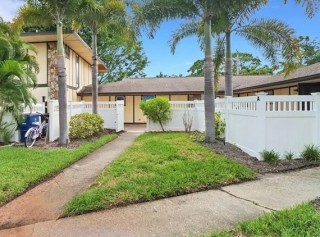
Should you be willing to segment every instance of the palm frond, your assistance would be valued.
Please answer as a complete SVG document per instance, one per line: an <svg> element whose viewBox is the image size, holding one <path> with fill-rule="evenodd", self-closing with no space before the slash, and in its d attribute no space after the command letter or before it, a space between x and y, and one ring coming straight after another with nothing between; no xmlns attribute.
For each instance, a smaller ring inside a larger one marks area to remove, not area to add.
<svg viewBox="0 0 320 237"><path fill-rule="evenodd" d="M192 22L182 23L180 26L177 30L172 33L169 43L171 50L171 51L174 55L176 48L177 44L183 39L187 37L194 35L202 36L203 34L200 33L199 30L203 29L203 27L201 27L201 22L191 21Z"/></svg>
<svg viewBox="0 0 320 237"><path fill-rule="evenodd" d="M258 48L263 50L263 54L267 59L271 60L272 63L276 63L280 52L281 52L281 48L289 42L294 38L294 30L288 26L288 25L281 21L273 19L266 20L262 19L260 20L253 20L246 25L237 29L236 34L240 35L249 41Z"/></svg>

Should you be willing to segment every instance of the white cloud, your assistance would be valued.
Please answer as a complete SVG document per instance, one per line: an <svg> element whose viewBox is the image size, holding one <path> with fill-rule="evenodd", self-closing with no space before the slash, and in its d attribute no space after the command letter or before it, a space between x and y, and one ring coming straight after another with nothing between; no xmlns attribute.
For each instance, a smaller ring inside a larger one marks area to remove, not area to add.
<svg viewBox="0 0 320 237"><path fill-rule="evenodd" d="M1 0L2 4L1 3L0 13L0 17L1 17L6 21L11 21L17 13L18 10L20 6L21 6L24 4L24 0L6 0L6 2L7 3L3 3L5 0Z"/></svg>

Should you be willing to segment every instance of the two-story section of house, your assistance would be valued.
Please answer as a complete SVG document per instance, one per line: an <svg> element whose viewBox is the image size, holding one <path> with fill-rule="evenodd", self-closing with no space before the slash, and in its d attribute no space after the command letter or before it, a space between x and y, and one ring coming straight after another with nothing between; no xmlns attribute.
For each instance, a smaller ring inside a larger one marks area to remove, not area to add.
<svg viewBox="0 0 320 237"><path fill-rule="evenodd" d="M35 33L25 33L20 36L24 41L32 44L35 48L37 52L35 56L39 65L40 72L37 76L37 87L33 92L34 95L39 102L46 100L53 100L58 99L58 85L57 62L57 38L55 32L40 32ZM78 99L77 92L86 85L92 84L92 58L93 54L91 49L76 32L64 33L63 38L64 38L64 42L67 82L67 101L77 101ZM106 72L107 68L99 58L98 61L98 72Z"/></svg>

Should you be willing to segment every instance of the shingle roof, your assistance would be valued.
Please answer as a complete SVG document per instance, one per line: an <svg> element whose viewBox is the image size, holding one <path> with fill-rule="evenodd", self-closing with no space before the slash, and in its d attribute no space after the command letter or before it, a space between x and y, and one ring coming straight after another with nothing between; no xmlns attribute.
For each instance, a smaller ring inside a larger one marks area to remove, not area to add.
<svg viewBox="0 0 320 237"><path fill-rule="evenodd" d="M99 85L99 94L126 94L157 93L185 93L183 92L192 93L204 93L204 77L176 77L174 78L148 78L124 79L118 82ZM287 83L320 77L320 63L319 63L308 66L302 67L284 78L284 74L270 75L240 76L233 76L233 88L235 92L243 89L266 86L277 84L281 84L285 81ZM92 90L90 86L86 86L79 91L79 95L90 95ZM218 92L224 92L224 76L220 77Z"/></svg>
<svg viewBox="0 0 320 237"><path fill-rule="evenodd" d="M125 94L157 93L173 93L194 92L203 93L204 89L203 77L178 77L174 78L146 78L128 79L124 79L121 81L105 84L99 85L98 90L99 94ZM91 86L86 86L78 93L82 95L91 94Z"/></svg>

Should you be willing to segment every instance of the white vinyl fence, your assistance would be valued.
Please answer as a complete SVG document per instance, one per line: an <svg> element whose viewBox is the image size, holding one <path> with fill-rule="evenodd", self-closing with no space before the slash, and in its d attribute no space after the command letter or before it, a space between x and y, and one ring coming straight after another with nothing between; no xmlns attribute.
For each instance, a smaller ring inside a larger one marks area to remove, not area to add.
<svg viewBox="0 0 320 237"><path fill-rule="evenodd" d="M98 113L104 120L104 128L114 129L118 132L124 129L124 101L117 101L115 102L98 102ZM49 122L49 141L55 141L59 136L59 105L57 100L52 100L48 102ZM69 102L67 106L67 113L68 125L70 120L71 116L82 113L87 112L92 113L92 102L81 102Z"/></svg>
<svg viewBox="0 0 320 237"><path fill-rule="evenodd" d="M184 121L188 121L192 123L191 128L191 132L196 130L201 131L205 131L204 116L204 105L203 101L170 101L172 112L171 120L168 123L164 124L164 129L167 131L185 131ZM154 123L148 120L147 125L147 131L162 131L161 127L158 123Z"/></svg>
<svg viewBox="0 0 320 237"><path fill-rule="evenodd" d="M98 102L98 114L101 115L104 120L104 128L114 129L118 132L124 130L124 101L117 101L115 102ZM52 100L48 102L49 124L49 142L56 140L59 136L59 104L57 100ZM67 113L68 125L70 120L71 116L82 113L87 112L92 113L92 102L81 102L69 102L67 106ZM45 103L40 103L27 107L21 106L21 112L25 114L36 113L45 113ZM16 131L11 139L12 142L20 142L20 131ZM12 115L8 113L5 117L5 122L14 121ZM2 139L0 136L0 142Z"/></svg>
<svg viewBox="0 0 320 237"><path fill-rule="evenodd" d="M273 149L280 154L283 160L285 152L294 152L294 158L299 158L302 151L306 145L312 145L320 146L320 93L313 93L312 95L288 96L272 96L265 93L258 93L257 96L217 99L215 101L215 111L220 112L226 123L226 127L225 136L226 142L236 145L244 151L253 156L261 159L260 152ZM178 131L184 131L183 117L187 112L192 119L192 126L191 131L197 130L200 131L205 131L204 101L182 102L171 102L172 114L172 120L165 125L165 130ZM160 125L148 121L148 131L161 131Z"/></svg>
<svg viewBox="0 0 320 237"><path fill-rule="evenodd" d="M265 149L269 150L273 149L281 154L281 158L284 158L284 154L289 151L295 154L294 158L299 158L301 153L305 146L311 144L320 145L320 93L315 93L309 96L270 96L265 93L258 93L257 96L234 98L216 99L216 112L221 112L222 116L225 120L226 124L225 138L228 143L234 144L249 154L261 160L260 152Z"/></svg>

